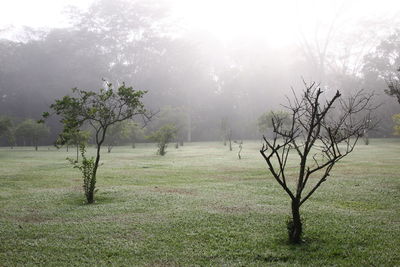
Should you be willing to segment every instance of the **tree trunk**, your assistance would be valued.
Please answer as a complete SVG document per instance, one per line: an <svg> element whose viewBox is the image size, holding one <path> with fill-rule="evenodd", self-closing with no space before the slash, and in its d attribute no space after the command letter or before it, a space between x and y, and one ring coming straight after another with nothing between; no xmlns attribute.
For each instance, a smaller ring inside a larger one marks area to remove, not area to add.
<svg viewBox="0 0 400 267"><path fill-rule="evenodd" d="M302 228L302 224L300 214L300 201L296 199L292 201L292 220L288 225L288 229L289 239L290 243L295 244L297 244L301 243Z"/></svg>
<svg viewBox="0 0 400 267"><path fill-rule="evenodd" d="M98 166L99 166L100 158L101 145L102 145L104 141L107 128L106 126L102 131L100 139L99 138L99 132L96 133L96 145L97 143L96 158L94 164L93 171L90 183L90 187L86 195L87 200L88 204L90 204L94 203L94 194L96 182L96 178Z"/></svg>
<svg viewBox="0 0 400 267"><path fill-rule="evenodd" d="M78 142L76 145L76 162L79 162L79 148L80 144Z"/></svg>
<svg viewBox="0 0 400 267"><path fill-rule="evenodd" d="M364 134L364 143L365 145L369 145L369 139L368 130L364 129L363 136Z"/></svg>
<svg viewBox="0 0 400 267"><path fill-rule="evenodd" d="M192 120L190 112L189 112L187 117L188 121L188 127L187 138L187 142L189 142L189 144L192 140Z"/></svg>
<svg viewBox="0 0 400 267"><path fill-rule="evenodd" d="M90 188L87 193L86 196L88 205L94 203L94 195L96 180L97 170L99 165L100 157L101 143L103 142L101 142L97 144L97 150L96 157L93 170L91 182L90 180Z"/></svg>

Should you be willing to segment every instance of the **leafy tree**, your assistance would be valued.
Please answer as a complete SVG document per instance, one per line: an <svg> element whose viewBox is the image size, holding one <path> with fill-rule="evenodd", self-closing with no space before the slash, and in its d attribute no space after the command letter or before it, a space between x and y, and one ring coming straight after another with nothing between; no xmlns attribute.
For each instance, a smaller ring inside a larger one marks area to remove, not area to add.
<svg viewBox="0 0 400 267"><path fill-rule="evenodd" d="M290 113L283 111L280 110L276 111L271 111L263 113L258 119L257 122L258 128L261 134L267 135L268 130L272 130L273 127L272 120L275 117L279 117L282 122L285 126L286 127L290 127L291 123Z"/></svg>
<svg viewBox="0 0 400 267"><path fill-rule="evenodd" d="M394 135L400 135L400 114L396 114L392 116L393 121L395 125L394 126Z"/></svg>
<svg viewBox="0 0 400 267"><path fill-rule="evenodd" d="M6 137L8 142L12 149L15 144L15 128L13 124L11 119L8 117L1 116L0 119L0 137L4 136Z"/></svg>
<svg viewBox="0 0 400 267"><path fill-rule="evenodd" d="M74 161L78 162L79 160L79 152L81 145L85 145L88 141L91 135L92 134L88 131L81 130L78 128L74 128L67 132L64 132L59 135L56 141L56 147L60 146L67 145L67 152L68 150L68 146L71 145L75 145L76 147L76 160Z"/></svg>
<svg viewBox="0 0 400 267"><path fill-rule="evenodd" d="M10 119L11 118L5 117L0 117L0 136L2 136L6 134L8 130L12 127L12 123Z"/></svg>
<svg viewBox="0 0 400 267"><path fill-rule="evenodd" d="M125 129L127 138L128 138L131 143L132 148L135 148L137 140L142 139L143 139L144 136L142 128L135 122L133 121L128 121L125 125Z"/></svg>
<svg viewBox="0 0 400 267"><path fill-rule="evenodd" d="M395 97L396 97L397 100L399 104L400 102L400 75L398 72L397 75L393 75L389 77L387 82L388 86L388 89L385 90L385 93L390 96ZM400 72L400 68L398 68L397 71Z"/></svg>
<svg viewBox="0 0 400 267"><path fill-rule="evenodd" d="M313 84L309 85L305 84L306 88L300 97L295 95L295 99L289 103L288 110L291 115L291 126L286 128L282 119L278 116L272 117L272 124L274 136L271 141L264 137L264 144L260 152L274 178L290 197L291 203L292 218L288 223L289 242L294 243L300 243L303 229L300 213L300 208L329 176L332 169L337 162L352 152L358 140L362 136L364 131L370 124L367 116L359 116L363 111L370 111L371 95L364 95L361 91L348 99L342 99L338 90L332 98L323 99L322 90ZM296 156L300 167L293 182L287 174L288 164L293 156ZM295 184L294 189L291 185Z"/></svg>
<svg viewBox="0 0 400 267"><path fill-rule="evenodd" d="M169 124L174 126L176 129L175 140L176 138L176 147L180 145L183 146L183 143L188 126L187 117L186 111L182 107L178 107L164 106L157 115L156 115L151 128L155 130L158 130L164 126Z"/></svg>
<svg viewBox="0 0 400 267"><path fill-rule="evenodd" d="M386 104L380 107L379 112L381 115L380 119L379 131L383 130L385 135L391 133L393 125L392 115L398 112L398 106L395 101L388 101L386 94L387 95L392 97L400 103L400 56L400 29L385 38L368 54L364 58L363 74L364 88L374 90L385 91L386 95L381 96L378 101ZM379 97L379 93L377 93L378 97Z"/></svg>
<svg viewBox="0 0 400 267"><path fill-rule="evenodd" d="M166 153L166 149L168 145L168 143L172 141L176 136L177 130L175 126L171 124L167 124L162 127L158 130L152 133L148 138L157 142L158 149L157 153L163 157Z"/></svg>
<svg viewBox="0 0 400 267"><path fill-rule="evenodd" d="M109 131L107 136L106 137L107 149L108 153L111 153L112 148L116 145L118 144L125 139L127 139L129 135L129 130L124 123L125 122L119 122L110 126L108 131Z"/></svg>
<svg viewBox="0 0 400 267"><path fill-rule="evenodd" d="M50 130L49 129L46 125L39 123L31 119L27 119L23 121L16 127L15 134L23 139L25 146L27 141L30 141L30 144L33 145L36 151L38 150L38 144L40 140L46 137L50 134Z"/></svg>
<svg viewBox="0 0 400 267"><path fill-rule="evenodd" d="M105 82L106 88L102 88L98 92L81 90L75 88L71 90L75 96L65 96L61 99L56 100L50 107L55 113L61 117L60 121L63 125L63 133L69 133L78 129L85 123L89 124L93 128L96 147L96 155L93 168L90 168L90 174L89 181L84 184L86 195L86 199L89 204L94 202L94 198L97 170L100 162L101 148L105 140L108 129L116 123L130 119L136 116L141 116L146 120L151 117L147 113L141 100L146 92L128 87L123 84L115 90L111 83ZM48 117L51 113L45 112L43 115L44 119ZM84 148L82 153L84 154Z"/></svg>

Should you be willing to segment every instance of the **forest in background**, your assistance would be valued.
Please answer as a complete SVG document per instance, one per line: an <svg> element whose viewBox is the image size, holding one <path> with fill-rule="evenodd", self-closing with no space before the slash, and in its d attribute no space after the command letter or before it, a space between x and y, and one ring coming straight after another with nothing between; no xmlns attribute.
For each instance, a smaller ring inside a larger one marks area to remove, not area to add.
<svg viewBox="0 0 400 267"><path fill-rule="evenodd" d="M339 90L345 95L361 89L376 94L375 101L382 104L373 115L380 125L369 135L379 137L392 136L395 123L391 117L400 112L398 102L384 93L389 80L398 78L398 69L400 65L400 23L383 18L379 21L365 19L352 28L345 31L339 14L326 25L318 26L312 37L300 31L297 44L278 47L265 40L239 39L226 43L205 31L188 31L182 28L178 20L171 18L168 4L160 1L97 0L87 11L73 9L69 11L71 27L43 30L25 28L16 39L1 38L0 46L0 114L10 118L15 126L28 119L37 120L55 99L71 93L71 88L94 90L104 87L104 80L117 85L124 83L137 89L149 91L143 99L147 108L158 113L144 131L144 136L168 123L178 124L184 141L220 140L228 128L233 139L259 139L262 135L257 124L261 115L272 110L282 110L288 96L303 89L303 81L316 82L330 95ZM47 122L51 136L38 141L44 145L52 144L61 128L56 117ZM17 145L27 145L22 132L15 140ZM4 135L1 143L6 146L9 141ZM8 29L2 29L4 35Z"/></svg>

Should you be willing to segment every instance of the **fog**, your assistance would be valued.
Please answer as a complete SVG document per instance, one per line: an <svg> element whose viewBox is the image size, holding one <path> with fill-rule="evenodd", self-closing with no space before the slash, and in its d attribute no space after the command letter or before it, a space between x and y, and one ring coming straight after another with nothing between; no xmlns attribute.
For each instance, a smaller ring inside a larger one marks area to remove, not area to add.
<svg viewBox="0 0 400 267"><path fill-rule="evenodd" d="M376 94L376 103L385 103L373 114L380 123L371 136L391 137L393 130L392 115L400 113L400 103L384 93L388 79L396 77L400 62L400 4L396 1L264 1L258 0L238 1L130 0L65 1L53 1L16 1L0 4L5 16L0 19L0 115L11 117L15 125L28 118L37 120L55 99L71 93L71 88L97 90L104 86L103 79L118 85L124 83L137 89L149 91L143 99L147 108L159 112L144 131L151 132L166 123L179 124L185 141L220 140L225 126L232 131L233 139L258 139L262 135L257 124L260 116L265 112L282 110L294 91L298 93L305 88L302 82L316 82L327 92L341 91L346 95L360 89ZM60 129L57 119L47 121L52 137L42 141L43 144L52 144ZM2 145L8 141L3 137Z"/></svg>

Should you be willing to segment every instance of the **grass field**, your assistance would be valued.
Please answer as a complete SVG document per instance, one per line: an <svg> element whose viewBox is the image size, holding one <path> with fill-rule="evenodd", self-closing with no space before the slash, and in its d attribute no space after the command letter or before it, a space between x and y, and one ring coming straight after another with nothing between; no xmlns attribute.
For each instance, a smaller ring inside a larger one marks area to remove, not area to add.
<svg viewBox="0 0 400 267"><path fill-rule="evenodd" d="M102 165L99 170L97 186L96 204L85 205L80 173L64 159L74 156L74 151L57 150L52 147L41 147L37 153L31 148L0 149L0 266L36 265L65 266L285 266L301 265L322 266L330 265L349 266L400 266L400 139L383 140L372 140L369 146L359 145L354 152L335 167L331 176L302 208L305 227L304 244L295 247L287 243L286 223L290 205L288 197L268 172L259 152L260 142L245 142L241 160L220 143L192 143L178 149L170 147L166 156L157 156L155 145L139 145L135 150L128 147L115 147L110 155L103 149Z"/></svg>

